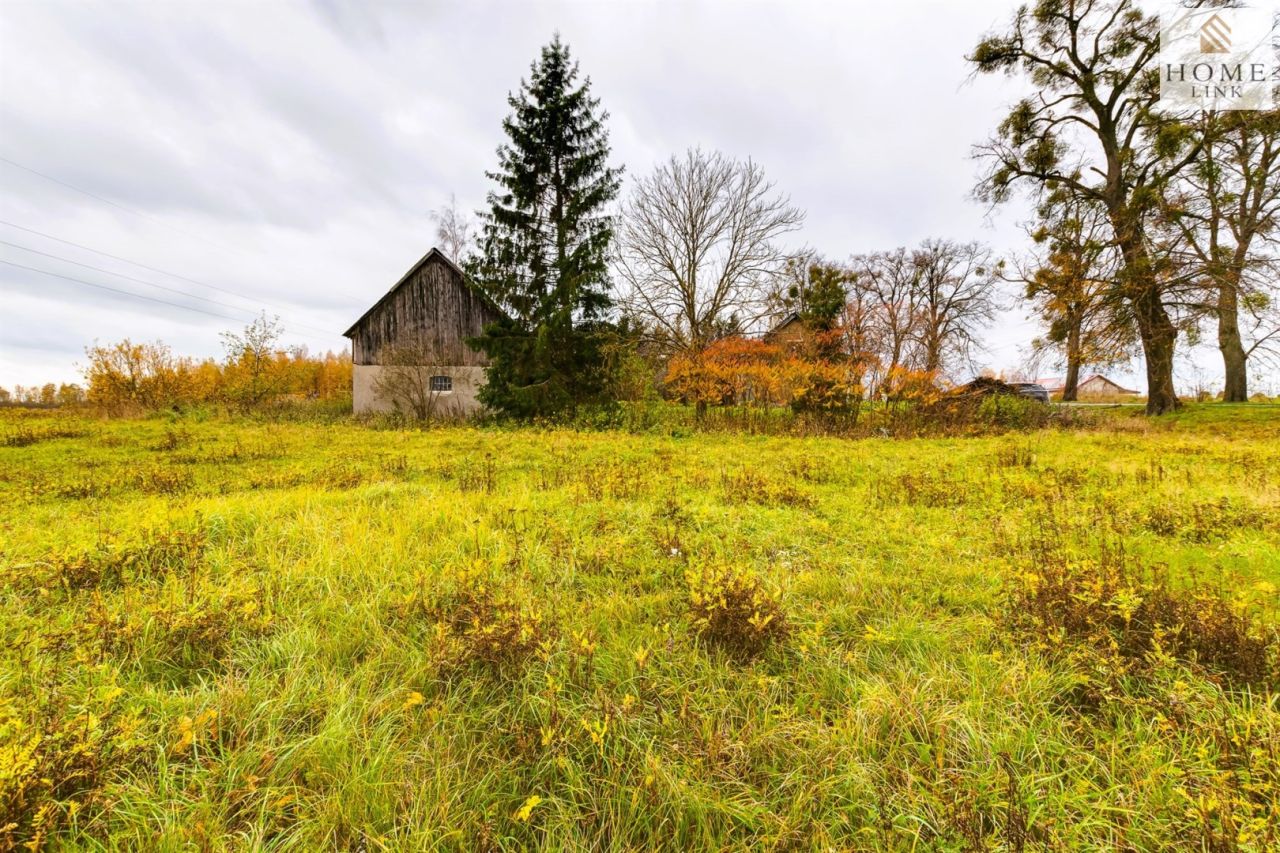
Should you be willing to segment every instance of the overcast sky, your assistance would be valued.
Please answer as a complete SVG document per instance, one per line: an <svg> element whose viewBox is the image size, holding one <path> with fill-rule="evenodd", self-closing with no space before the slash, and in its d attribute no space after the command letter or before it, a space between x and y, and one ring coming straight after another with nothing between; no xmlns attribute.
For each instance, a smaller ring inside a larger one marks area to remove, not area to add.
<svg viewBox="0 0 1280 853"><path fill-rule="evenodd" d="M468 210L482 205L507 103L543 43L560 31L608 112L614 158L632 177L693 144L755 159L808 216L795 241L836 258L939 236L988 242L1003 254L1024 249L1022 202L988 213L968 197L976 171L969 148L989 134L1022 85L999 78L972 79L962 57L985 32L1008 21L1014 0L908 0L892 3L405 2L74 2L6 0L0 5L0 196L0 385L76 380L86 343L160 338L185 355L217 355L219 330L242 326L261 310L283 317L288 340L318 350L343 348L342 332L435 242L429 214L453 193ZM1014 307L993 327L983 364L1013 368L1036 328ZM1211 356L1180 368L1180 385L1221 373ZM180 308L116 293L101 286L180 304Z"/></svg>

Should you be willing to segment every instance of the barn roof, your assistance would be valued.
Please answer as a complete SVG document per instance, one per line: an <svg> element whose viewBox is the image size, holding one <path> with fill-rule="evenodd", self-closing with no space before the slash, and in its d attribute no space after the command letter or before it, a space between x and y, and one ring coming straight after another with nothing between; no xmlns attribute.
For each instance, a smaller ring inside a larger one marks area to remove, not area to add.
<svg viewBox="0 0 1280 853"><path fill-rule="evenodd" d="M1138 391L1124 388L1114 381L1101 374L1094 374L1079 382L1077 387L1082 386L1090 382L1099 381L1107 384L1124 393L1131 394L1138 394Z"/></svg>
<svg viewBox="0 0 1280 853"><path fill-rule="evenodd" d="M1077 383L1077 388L1081 387L1090 382L1101 382L1111 386L1120 392L1128 394L1139 394L1140 392L1135 390L1124 388L1114 381L1104 375L1095 373L1087 377L1079 379ZM1059 392L1063 390L1065 381L1062 377L1035 378L1035 382L1042 385L1050 392Z"/></svg>
<svg viewBox="0 0 1280 853"><path fill-rule="evenodd" d="M793 311L782 318L764 333L765 338L775 335L792 324L801 322L801 318L798 312Z"/></svg>
<svg viewBox="0 0 1280 853"><path fill-rule="evenodd" d="M486 304L500 315L506 317L505 313L488 294L471 283L462 268L437 247L433 247L420 259L380 298L372 305L342 335L350 338L358 327L377 309L386 302L422 268L433 259L437 259L445 264L459 275L464 285L483 300Z"/></svg>

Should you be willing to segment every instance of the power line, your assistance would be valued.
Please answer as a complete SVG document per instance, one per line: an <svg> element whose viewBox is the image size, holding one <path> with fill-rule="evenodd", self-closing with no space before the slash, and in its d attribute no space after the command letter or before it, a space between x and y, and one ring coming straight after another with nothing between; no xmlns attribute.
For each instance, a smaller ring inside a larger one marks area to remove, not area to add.
<svg viewBox="0 0 1280 853"><path fill-rule="evenodd" d="M145 218L150 218L145 214L108 199L26 166L4 157L0 156L0 161L72 190L83 194L109 205Z"/></svg>
<svg viewBox="0 0 1280 853"><path fill-rule="evenodd" d="M164 305L236 322L243 322L243 318L237 318L195 307L180 304L134 292L119 289L73 277L0 259L0 263L10 266L119 294L128 296ZM318 336L295 332L304 336L320 340Z"/></svg>
<svg viewBox="0 0 1280 853"><path fill-rule="evenodd" d="M253 309L214 300L192 294L180 289L165 286L127 275L80 262L54 254L44 252L4 240L0 240L0 245L10 246L17 249L120 278L147 286L152 287L186 297L233 310L258 313ZM329 334L326 330L297 322L289 324L297 328L302 328L323 334Z"/></svg>
<svg viewBox="0 0 1280 853"><path fill-rule="evenodd" d="M110 275L155 288L214 305L240 311L256 312L252 309L220 302L186 292L176 288L172 288L157 284L102 268L72 260L64 257L44 252L4 240L0 240L0 244L38 255Z"/></svg>
<svg viewBox="0 0 1280 853"><path fill-rule="evenodd" d="M94 193L60 179L24 165L6 157L0 156L0 161L9 165L106 204L169 228L174 231L194 238L203 240L209 244L225 250L231 248L200 234L194 234L148 214ZM146 269L213 289L275 309L269 304L241 294L151 267L126 259L68 241L11 223L5 222L4 224L60 242L77 247ZM119 274L67 259L33 250L14 244L7 244L23 249L80 266L141 283L150 286L180 294L188 298L197 299L237 310L247 311L248 309L216 302L199 296ZM325 330L297 323L288 325L304 328L310 328L328 337L332 334ZM59 277L108 290L116 289L64 276ZM132 293L128 291L115 291L165 304L173 304L161 300ZM25 267L24 268L50 275L59 275L35 268ZM244 252L243 247L236 245L235 249ZM3 261L12 266L22 266L11 262ZM237 319L224 316L224 319ZM316 337L310 334L306 337ZM212 313L202 311L200 313Z"/></svg>
<svg viewBox="0 0 1280 853"><path fill-rule="evenodd" d="M173 307L196 312L236 322L242 322L243 318L236 318L195 307L183 305L165 300L115 288L73 277L0 259L0 263L14 267L104 290Z"/></svg>
<svg viewBox="0 0 1280 853"><path fill-rule="evenodd" d="M14 167L22 170L106 204L165 227L188 237L201 240L224 251L232 250L239 251L247 256L251 256L240 244L227 245L211 239L204 235L188 231L159 218L104 197L60 179L24 165L6 157L0 156L0 161ZM246 297L241 294L237 294L231 291L224 291L242 298L251 299L251 297ZM190 279L185 279L193 283L204 284ZM352 298L364 298L357 297L353 294L346 294ZM203 286L213 287L207 284ZM60 239L51 237L50 239ZM130 260L125 262L132 263ZM152 271L161 272L153 269ZM87 249L91 251L97 250ZM170 273L162 273L170 275Z"/></svg>
<svg viewBox="0 0 1280 853"><path fill-rule="evenodd" d="M2 162L111 206L168 228L176 232L192 238L201 240L225 251L233 248L210 239L206 236L190 232L148 214L81 188L65 181L24 165L0 155L0 162ZM244 251L242 247L236 246L237 250Z"/></svg>
<svg viewBox="0 0 1280 853"><path fill-rule="evenodd" d="M130 264L137 267L241 298L268 307L274 307L258 299L235 291L154 267L97 249L17 224L0 219L0 224L115 260Z"/></svg>

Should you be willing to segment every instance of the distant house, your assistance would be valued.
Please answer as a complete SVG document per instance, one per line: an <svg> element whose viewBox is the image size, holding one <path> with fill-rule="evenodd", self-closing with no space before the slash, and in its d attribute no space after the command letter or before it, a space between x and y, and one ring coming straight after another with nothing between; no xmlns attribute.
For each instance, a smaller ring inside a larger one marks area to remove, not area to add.
<svg viewBox="0 0 1280 853"><path fill-rule="evenodd" d="M1084 401L1116 400L1141 396L1141 392L1123 387L1114 381L1100 374L1095 374L1077 382L1077 400ZM1061 396L1064 386L1064 379L1060 377L1038 378L1035 382L1045 387L1051 397Z"/></svg>
<svg viewBox="0 0 1280 853"><path fill-rule="evenodd" d="M408 407L388 393L388 375L410 378L432 396L438 412L466 416L481 408L476 395L485 382L486 357L465 344L467 339L479 335L486 325L503 318L500 308L468 282L460 267L435 247L410 268L394 286L374 304L343 334L351 340L353 365L353 408L356 413L385 412Z"/></svg>
<svg viewBox="0 0 1280 853"><path fill-rule="evenodd" d="M763 334L763 341L784 346L796 345L804 342L807 331L800 315L795 311L782 318Z"/></svg>

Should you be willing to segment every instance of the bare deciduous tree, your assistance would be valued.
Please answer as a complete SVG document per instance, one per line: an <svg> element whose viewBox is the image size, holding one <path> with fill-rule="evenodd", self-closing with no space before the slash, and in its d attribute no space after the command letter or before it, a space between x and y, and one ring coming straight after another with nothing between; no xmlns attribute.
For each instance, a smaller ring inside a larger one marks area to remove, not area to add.
<svg viewBox="0 0 1280 853"><path fill-rule="evenodd" d="M432 210L429 215L436 227L436 238L440 247L455 262L460 263L474 252L478 233L476 224L472 216L458 207L455 195L450 193L448 206L438 209Z"/></svg>
<svg viewBox="0 0 1280 853"><path fill-rule="evenodd" d="M995 318L998 262L994 261L988 248L978 243L961 243L940 239L928 239L912 254L917 319L914 337L918 347L919 367L928 373L939 374L944 370L971 366L974 351L981 348L980 334Z"/></svg>
<svg viewBox="0 0 1280 853"><path fill-rule="evenodd" d="M849 266L845 304L838 319L843 345L849 355L853 368L855 385L868 391L877 385L881 377L882 359L882 338L878 321L879 302L867 276L858 273L854 266Z"/></svg>
<svg viewBox="0 0 1280 853"><path fill-rule="evenodd" d="M914 250L903 248L855 256L843 325L855 324L859 350L874 353L884 378L906 369L920 370L934 375L972 365L972 355L980 346L981 331L993 320L997 305L999 263L993 262L989 249L979 244L930 239Z"/></svg>
<svg viewBox="0 0 1280 853"><path fill-rule="evenodd" d="M853 261L858 287L866 290L872 303L870 323L877 340L883 367L887 374L909 364L917 321L917 272L913 257L903 247L890 251L881 251L855 257Z"/></svg>
<svg viewBox="0 0 1280 853"><path fill-rule="evenodd" d="M615 268L629 289L621 304L659 341L672 349L700 349L727 332L749 329L765 315L770 282L780 273L788 255L776 244L779 237L800 227L805 216L767 180L758 163L732 160L721 153L691 149L682 156L674 156L636 184L623 208Z"/></svg>

